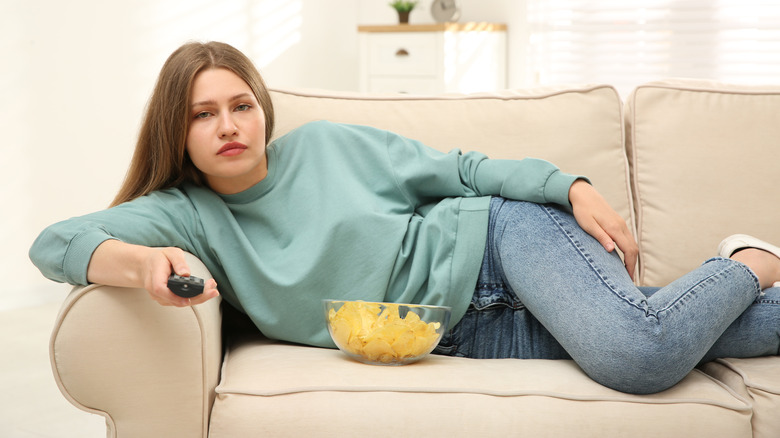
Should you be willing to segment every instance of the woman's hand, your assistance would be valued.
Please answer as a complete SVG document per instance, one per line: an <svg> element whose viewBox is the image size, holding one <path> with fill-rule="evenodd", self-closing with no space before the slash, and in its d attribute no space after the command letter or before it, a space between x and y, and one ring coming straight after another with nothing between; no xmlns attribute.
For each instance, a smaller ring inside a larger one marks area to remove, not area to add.
<svg viewBox="0 0 780 438"><path fill-rule="evenodd" d="M216 282L212 279L205 281L203 293L191 298L184 298L174 294L167 286L168 277L174 273L180 276L189 277L191 274L182 249L169 247L167 248L151 248L142 267L143 286L149 293L152 299L165 306L174 306L181 307L199 304L219 295Z"/></svg>
<svg viewBox="0 0 780 438"><path fill-rule="evenodd" d="M638 246L625 221L589 183L583 180L577 180L569 189L569 199L572 206L574 216L580 226L597 240L608 252L612 252L616 246L622 251L626 268L630 277L634 280L634 273L638 255Z"/></svg>
<svg viewBox="0 0 780 438"><path fill-rule="evenodd" d="M87 276L88 282L124 287L140 287L146 289L150 296L161 305L181 307L200 304L219 295L215 281L211 278L205 282L203 293L192 298L184 298L176 295L168 289L167 284L168 277L173 273L182 276L190 276L190 271L182 250L177 248L153 248L125 243L117 240L107 240L98 246L93 254L88 269Z"/></svg>

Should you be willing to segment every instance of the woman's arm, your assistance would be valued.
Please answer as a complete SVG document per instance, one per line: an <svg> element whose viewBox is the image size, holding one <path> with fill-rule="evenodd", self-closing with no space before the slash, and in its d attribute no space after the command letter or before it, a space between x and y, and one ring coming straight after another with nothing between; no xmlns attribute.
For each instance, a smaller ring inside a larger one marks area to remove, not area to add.
<svg viewBox="0 0 780 438"><path fill-rule="evenodd" d="M569 208L568 189L574 181L584 177L564 173L555 165L544 160L527 158L521 160L505 159L490 159L485 155L476 151L461 153L458 149L445 153L435 150L417 141L390 133L388 137L388 155L400 187L412 202L432 202L445 197L500 196L508 199L541 203L554 203Z"/></svg>
<svg viewBox="0 0 780 438"><path fill-rule="evenodd" d="M129 244L118 240L111 239L105 241L99 245L92 255L87 270L87 280L91 283L96 283L124 287L138 287L146 289L150 296L161 305L184 306L199 304L219 295L216 283L212 278L206 281L203 293L190 299L177 296L170 291L167 286L167 279L173 273L182 276L190 276L190 271L182 250L178 248L169 247L163 248L154 248L138 245Z"/></svg>
<svg viewBox="0 0 780 438"><path fill-rule="evenodd" d="M183 250L196 254L202 249L200 220L189 199L180 190L172 189L167 191L156 192L130 202L105 210L59 222L48 227L37 237L30 250L30 258L46 277L55 281L81 285L96 283L124 287L140 287L146 289L155 300L165 305L184 305L200 303L217 295L216 286L212 280L206 283L203 295L189 300L176 296L167 288L167 279L170 274L189 275L189 269L183 255Z"/></svg>
<svg viewBox="0 0 780 438"><path fill-rule="evenodd" d="M391 135L389 139L390 154L403 189L413 198L431 197L498 195L509 199L542 203L554 203L571 209L580 226L600 242L608 252L612 252L616 246L622 251L628 273L633 279L638 253L638 246L625 221L590 184L584 177L564 173L551 163L539 159L509 160L492 160L482 154L474 152L445 154L431 149L413 140Z"/></svg>

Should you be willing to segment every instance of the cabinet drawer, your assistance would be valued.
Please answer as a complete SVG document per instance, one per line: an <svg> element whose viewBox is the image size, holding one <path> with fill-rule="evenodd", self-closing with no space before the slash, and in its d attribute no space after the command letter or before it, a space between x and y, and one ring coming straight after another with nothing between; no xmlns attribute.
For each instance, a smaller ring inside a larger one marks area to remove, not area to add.
<svg viewBox="0 0 780 438"><path fill-rule="evenodd" d="M436 34L430 33L412 33L378 34L370 35L368 46L369 61L368 66L369 74L396 75L435 75L437 66L437 41Z"/></svg>

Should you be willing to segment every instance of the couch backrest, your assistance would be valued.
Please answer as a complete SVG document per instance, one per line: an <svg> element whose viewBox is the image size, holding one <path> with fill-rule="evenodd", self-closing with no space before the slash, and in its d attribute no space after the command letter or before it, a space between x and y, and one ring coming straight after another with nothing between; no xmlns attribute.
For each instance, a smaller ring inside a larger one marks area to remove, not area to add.
<svg viewBox="0 0 780 438"><path fill-rule="evenodd" d="M396 95L370 95L353 93L313 92L273 90L271 94L275 107L277 123L274 138L306 122L323 119L338 122L368 125L389 130L419 140L432 147L446 152L455 148L480 151L493 158L520 159L526 157L547 159L568 172L588 176L609 202L630 224L634 223L627 162L623 145L622 103L615 89L609 86L585 86L585 87L510 91L492 94L427 97Z"/></svg>
<svg viewBox="0 0 780 438"><path fill-rule="evenodd" d="M642 257L640 279L643 284L664 285L713 256L720 240L733 233L747 233L775 243L780 243L780 98L780 87L737 86L697 80L669 80L639 86L628 99L626 112L627 148L631 164L637 221L638 238Z"/></svg>

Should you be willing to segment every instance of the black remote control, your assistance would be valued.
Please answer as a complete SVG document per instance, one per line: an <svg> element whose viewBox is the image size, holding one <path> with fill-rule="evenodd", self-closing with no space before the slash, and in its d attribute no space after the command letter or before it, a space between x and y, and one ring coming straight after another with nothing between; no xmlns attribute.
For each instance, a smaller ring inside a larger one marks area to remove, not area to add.
<svg viewBox="0 0 780 438"><path fill-rule="evenodd" d="M186 277L173 274L169 277L167 285L172 292L177 295L184 298L192 298L202 293L204 288L204 280L200 278L192 276Z"/></svg>

